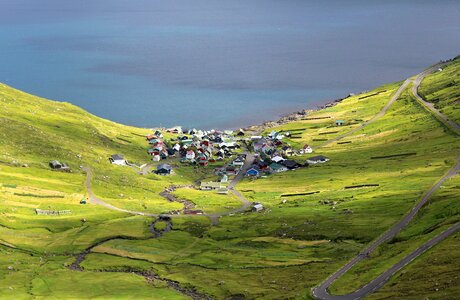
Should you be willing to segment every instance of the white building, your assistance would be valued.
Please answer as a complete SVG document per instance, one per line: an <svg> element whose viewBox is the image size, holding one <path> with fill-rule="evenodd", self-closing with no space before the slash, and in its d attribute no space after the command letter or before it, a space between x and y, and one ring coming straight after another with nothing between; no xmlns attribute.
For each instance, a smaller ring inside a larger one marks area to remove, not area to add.
<svg viewBox="0 0 460 300"><path fill-rule="evenodd" d="M253 212L257 212L262 211L264 207L263 206L262 204L258 203L252 206L252 210Z"/></svg>
<svg viewBox="0 0 460 300"><path fill-rule="evenodd" d="M109 159L109 161L113 164L118 165L125 166L127 165L127 161L124 159L123 155L119 154L113 154Z"/></svg>

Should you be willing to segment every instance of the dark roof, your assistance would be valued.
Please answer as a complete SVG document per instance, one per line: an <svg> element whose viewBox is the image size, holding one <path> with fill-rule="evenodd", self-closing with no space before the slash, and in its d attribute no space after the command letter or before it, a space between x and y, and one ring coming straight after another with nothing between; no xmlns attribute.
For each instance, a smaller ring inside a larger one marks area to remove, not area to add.
<svg viewBox="0 0 460 300"><path fill-rule="evenodd" d="M328 158L322 155L317 155L319 156L315 156L308 158L308 160L315 161L323 161L327 159L328 159Z"/></svg>
<svg viewBox="0 0 460 300"><path fill-rule="evenodd" d="M52 161L48 164L53 168L60 168L62 165L59 161L55 160Z"/></svg>
<svg viewBox="0 0 460 300"><path fill-rule="evenodd" d="M114 160L122 160L124 159L123 155L119 154L115 154L110 157Z"/></svg>
<svg viewBox="0 0 460 300"><path fill-rule="evenodd" d="M280 164L286 166L288 168L295 168L299 166L299 164L294 160L285 160L281 162L280 163Z"/></svg>
<svg viewBox="0 0 460 300"><path fill-rule="evenodd" d="M169 164L161 163L163 164L160 164L157 166L157 170L161 170L162 169L170 171L172 170L172 168Z"/></svg>
<svg viewBox="0 0 460 300"><path fill-rule="evenodd" d="M283 165L277 163L273 163L269 165L270 168L274 170L278 170L284 167L283 166Z"/></svg>

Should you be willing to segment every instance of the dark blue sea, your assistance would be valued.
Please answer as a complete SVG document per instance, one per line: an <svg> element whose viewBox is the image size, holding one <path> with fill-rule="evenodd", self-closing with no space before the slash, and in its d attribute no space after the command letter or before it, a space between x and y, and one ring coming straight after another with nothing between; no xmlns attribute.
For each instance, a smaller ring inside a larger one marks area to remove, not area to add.
<svg viewBox="0 0 460 300"><path fill-rule="evenodd" d="M381 84L403 79L442 59L450 58L460 54L460 0L387 0L383 1L367 0L192 0L88 0L74 1L52 0L0 0L0 81L12 86L43 97L73 103L99 116L123 123L146 127L179 125L206 128L232 128L274 119L283 114L303 108L313 108L326 101L375 87Z"/></svg>

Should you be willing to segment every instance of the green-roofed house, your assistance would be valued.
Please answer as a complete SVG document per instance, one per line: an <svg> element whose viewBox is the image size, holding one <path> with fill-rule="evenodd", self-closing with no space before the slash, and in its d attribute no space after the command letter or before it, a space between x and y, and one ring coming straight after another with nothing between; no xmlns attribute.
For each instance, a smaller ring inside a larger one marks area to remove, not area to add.
<svg viewBox="0 0 460 300"><path fill-rule="evenodd" d="M288 168L280 164L276 163L273 163L269 165L269 167L272 173L279 173L283 172L288 171Z"/></svg>
<svg viewBox="0 0 460 300"><path fill-rule="evenodd" d="M336 120L335 123L336 126L343 126L345 123L345 121L343 120Z"/></svg>

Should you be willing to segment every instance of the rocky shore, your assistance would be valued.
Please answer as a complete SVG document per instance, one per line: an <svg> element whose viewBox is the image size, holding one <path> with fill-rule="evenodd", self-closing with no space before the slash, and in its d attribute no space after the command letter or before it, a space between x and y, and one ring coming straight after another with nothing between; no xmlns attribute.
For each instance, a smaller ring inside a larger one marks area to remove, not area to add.
<svg viewBox="0 0 460 300"><path fill-rule="evenodd" d="M353 95L351 94L343 98L336 99L332 101L326 103L320 106L316 109L306 109L287 114L283 116L279 119L275 121L266 121L261 124L257 125L253 125L243 128L244 131L249 132L258 133L270 128L285 124L294 121L301 120L305 118L313 112L337 105L337 104Z"/></svg>

